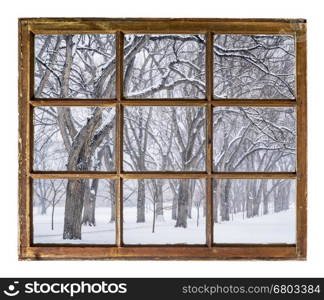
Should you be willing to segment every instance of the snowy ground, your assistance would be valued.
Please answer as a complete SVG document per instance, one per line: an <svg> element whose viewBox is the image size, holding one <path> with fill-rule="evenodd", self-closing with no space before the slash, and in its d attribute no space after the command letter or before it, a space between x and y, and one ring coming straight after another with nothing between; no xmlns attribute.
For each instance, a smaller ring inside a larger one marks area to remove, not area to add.
<svg viewBox="0 0 324 300"><path fill-rule="evenodd" d="M290 210L268 215L246 219L242 219L242 215L238 214L235 216L233 221L218 223L214 225L214 243L258 243L262 244L277 243L283 243L292 244L296 242L296 212L294 208L288 209Z"/></svg>
<svg viewBox="0 0 324 300"><path fill-rule="evenodd" d="M123 236L125 244L175 244L179 243L186 244L204 244L206 240L205 235L205 223L201 217L198 228L197 226L196 211L193 212L193 219L188 219L188 228L174 228L175 221L170 218L171 211L165 211L165 221L161 220L156 222L155 233L152 233L152 214L147 211L146 218L146 223L136 223L136 208L125 207L124 212L124 231ZM100 207L96 209L96 227L82 226L82 240L63 240L62 237L64 218L64 207L57 207L55 213L54 231L51 230L51 214L49 209L47 215L40 215L34 208L34 243L60 243L83 244L115 244L115 224L108 222L110 214L109 208L105 207Z"/></svg>
<svg viewBox="0 0 324 300"><path fill-rule="evenodd" d="M205 221L201 217L200 219L199 226L197 226L196 210L193 210L193 218L187 221L188 228L175 228L175 221L171 219L171 210L166 210L164 213L164 220L157 220L155 227L155 232L152 234L152 227L153 221L152 213L148 212L146 215L146 223L136 223L136 209L126 207L124 210L124 229L123 238L125 244L206 244L206 234ZM199 214L202 216L202 208Z"/></svg>
<svg viewBox="0 0 324 300"><path fill-rule="evenodd" d="M258 243L262 244L275 243L287 243L291 244L296 242L296 213L294 208L279 213L248 219L242 219L242 214L236 214L233 221L218 223L214 225L214 243ZM146 212L146 223L136 223L136 208L124 207L124 226L123 238L125 244L205 244L206 240L205 233L205 222L201 216L198 228L197 226L196 211L193 209L193 219L188 219L188 226L186 229L174 227L175 221L170 218L171 211L165 211L164 220L158 220L156 223L155 232L152 234L152 213ZM47 215L40 215L35 208L34 217L34 243L60 243L83 244L115 244L115 223L109 223L110 210L106 207L99 207L96 211L96 219L97 225L94 227L82 226L82 240L63 240L62 238L64 215L64 207L56 207L54 230L51 230L51 215L49 210Z"/></svg>
<svg viewBox="0 0 324 300"><path fill-rule="evenodd" d="M34 209L34 214L33 218L34 226L34 243L57 243L80 244L115 244L115 223L110 223L109 220L110 213L110 209L106 207L101 207L97 209L96 214L96 227L82 226L82 240L63 240L62 235L63 231L64 217L64 207L57 207L55 210L55 215L54 230L51 230L51 212L52 211L48 210L47 215L40 215L37 211L37 209Z"/></svg>

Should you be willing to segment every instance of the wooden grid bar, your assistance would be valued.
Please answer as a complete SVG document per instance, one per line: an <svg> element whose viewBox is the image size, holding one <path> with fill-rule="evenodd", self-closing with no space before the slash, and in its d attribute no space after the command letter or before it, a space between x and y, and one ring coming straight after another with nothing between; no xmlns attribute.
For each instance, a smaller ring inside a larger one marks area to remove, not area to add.
<svg viewBox="0 0 324 300"><path fill-rule="evenodd" d="M18 143L19 149L19 253L20 257L28 257L27 252L30 246L31 229L30 222L31 212L29 203L31 202L29 167L30 147L29 149L30 114L28 102L30 91L30 85L28 73L30 63L29 59L30 55L30 35L28 25L28 23L19 22L19 43L20 47L19 56L19 68L20 72L19 81L19 89L18 93L19 97L19 114L20 118L19 129L19 139ZM23 70L25 74L21 74Z"/></svg>
<svg viewBox="0 0 324 300"><path fill-rule="evenodd" d="M194 34L210 32L240 34L255 34L259 33L270 34L294 34L298 28L299 24L303 24L307 21L303 19L216 19L212 18L202 19L197 18L195 19L178 18L180 19L152 18L111 19L97 18L88 19L80 18L54 18L50 19L42 18L37 19L23 19L20 21L29 23L30 30L35 34L56 34L61 33L65 34L88 33L113 33L120 31L127 33L192 33Z"/></svg>
<svg viewBox="0 0 324 300"><path fill-rule="evenodd" d="M111 179L118 180L119 177L117 173L103 172L92 172L76 173L61 171L63 172L31 172L29 176L33 179L70 179L68 178L75 179Z"/></svg>
<svg viewBox="0 0 324 300"><path fill-rule="evenodd" d="M206 216L206 238L208 247L212 247L213 243L213 232L214 228L213 215L213 181L211 176L213 171L213 149L212 145L213 141L213 108L212 104L213 96L213 34L210 32L206 34L206 92L208 101L207 112L207 124L206 137L207 145L206 168L208 175L206 185L206 205L207 209Z"/></svg>
<svg viewBox="0 0 324 300"><path fill-rule="evenodd" d="M59 19L20 19L20 82L19 86L20 132L20 155L19 159L20 171L19 177L20 199L19 211L20 221L20 259L53 259L80 258L103 259L244 259L249 258L270 259L304 259L306 255L306 88L306 25L304 20L256 20L188 19L168 20L168 26L164 26L165 19L130 19L126 20L114 19L72 19L67 23ZM74 246L62 245L48 246L33 245L31 241L32 233L32 179L49 179L50 178L101 178L116 180L116 246L96 246L78 245ZM187 245L159 246L148 245L141 247L123 245L123 179L178 178L206 179L207 220L206 225L206 246ZM297 153L298 159L297 172L254 173L250 172L213 172L212 144L213 140L213 108L219 106L258 106L262 107L297 106ZM297 179L297 245L213 245L213 183L214 179ZM213 33L233 33L250 34L254 33L273 34L283 34L296 34L297 64L297 100L273 99L213 99ZM206 99L125 99L123 95L123 51L124 33L168 33L204 33L206 37ZM123 136L124 118L123 111L125 106L206 106L206 172L123 172ZM41 106L89 106L116 107L116 148L115 152L116 172L38 172L32 170L33 154L33 108ZM34 34L69 33L97 33L116 33L116 99L34 99Z"/></svg>
<svg viewBox="0 0 324 300"><path fill-rule="evenodd" d="M256 99L228 99L224 100L220 99L205 100L193 99L172 99L172 102L168 99L122 99L121 101L123 106L203 106L207 107L210 103L214 106L245 106L268 107L293 107L297 106L296 100L276 99L264 99L260 100ZM94 106L107 107L116 106L118 102L117 100L101 99L73 99L37 99L30 100L30 104L34 107L51 106Z"/></svg>
<svg viewBox="0 0 324 300"><path fill-rule="evenodd" d="M307 71L306 38L306 24L300 24L300 29L296 33L296 72L297 94L297 178L297 220L296 224L297 238L297 254L299 258L306 258L307 252L307 85L306 81Z"/></svg>
<svg viewBox="0 0 324 300"><path fill-rule="evenodd" d="M192 247L188 246L184 247L179 246L171 247L167 246L143 247L125 247L93 246L72 246L68 247L50 246L43 246L38 245L27 249L25 253L25 258L41 260L62 259L82 259L117 260L123 259L132 260L186 260L213 260L254 259L258 259L287 260L296 259L296 247L288 245L286 246L246 246L234 247L230 246L222 247Z"/></svg>
<svg viewBox="0 0 324 300"><path fill-rule="evenodd" d="M118 247L122 247L123 235L123 183L121 175L123 168L123 128L124 124L122 100L123 94L123 53L124 37L122 32L117 32L116 47L116 84L117 106L117 119L116 150L116 162L118 179L117 183L116 204L116 243Z"/></svg>
<svg viewBox="0 0 324 300"><path fill-rule="evenodd" d="M109 100L97 99L99 100L91 99L73 99L75 100L67 99L34 99L30 101L30 103L33 107L52 106L94 106L107 107L116 106L117 102L116 100Z"/></svg>
<svg viewBox="0 0 324 300"><path fill-rule="evenodd" d="M209 179L207 178L216 179L298 179L297 173L293 172L271 172L267 173L263 172L224 172L220 173L212 172L213 173L205 172L123 172L91 172L76 173L63 171L57 172L46 172L48 171L36 172L34 171L29 174L32 179L64 179L68 178L79 179L113 179L118 180L119 178L127 180L134 179Z"/></svg>

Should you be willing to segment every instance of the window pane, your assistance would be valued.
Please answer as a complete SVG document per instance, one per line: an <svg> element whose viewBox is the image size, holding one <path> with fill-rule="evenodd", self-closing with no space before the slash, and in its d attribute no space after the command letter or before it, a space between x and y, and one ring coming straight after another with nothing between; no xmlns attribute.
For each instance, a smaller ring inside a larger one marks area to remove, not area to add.
<svg viewBox="0 0 324 300"><path fill-rule="evenodd" d="M124 94L128 98L205 98L205 39L204 35L182 35L178 34L160 35L137 35L129 34L125 35L124 48Z"/></svg>
<svg viewBox="0 0 324 300"><path fill-rule="evenodd" d="M214 120L213 118L214 134L213 141L214 170L218 172L233 172L237 171L262 172L291 172L295 171L296 156L296 117L295 108L291 107L218 107L214 109Z"/></svg>
<svg viewBox="0 0 324 300"><path fill-rule="evenodd" d="M206 240L205 214L206 210L205 187L205 180L179 179L146 179L144 180L127 180L124 184L124 195L123 214L124 218L123 227L124 244L205 244Z"/></svg>
<svg viewBox="0 0 324 300"><path fill-rule="evenodd" d="M285 243L292 244L296 242L296 199L295 180L286 180L282 179L276 180L223 180L214 180L214 243L258 243L262 244L275 243Z"/></svg>
<svg viewBox="0 0 324 300"><path fill-rule="evenodd" d="M34 109L34 170L55 171L63 170L74 171L112 171L115 167L114 159L115 143L115 108L111 107L107 108L97 107L38 107Z"/></svg>
<svg viewBox="0 0 324 300"><path fill-rule="evenodd" d="M205 170L205 155L206 157L205 142L206 137L205 130L205 108L201 107L164 107L126 107L124 118L125 123L124 132L124 169L127 171L200 171Z"/></svg>
<svg viewBox="0 0 324 300"><path fill-rule="evenodd" d="M115 35L111 34L78 34L74 35L35 35L35 88L34 92L36 98L115 98Z"/></svg>
<svg viewBox="0 0 324 300"><path fill-rule="evenodd" d="M240 35L216 35L214 38L214 96L218 98L229 98L292 99L295 97L295 52L294 37L287 35Z"/></svg>
<svg viewBox="0 0 324 300"><path fill-rule="evenodd" d="M78 180L56 179L41 179L33 181L33 242L37 244L42 243L100 244L115 244L115 183L113 180L97 179L82 179Z"/></svg>

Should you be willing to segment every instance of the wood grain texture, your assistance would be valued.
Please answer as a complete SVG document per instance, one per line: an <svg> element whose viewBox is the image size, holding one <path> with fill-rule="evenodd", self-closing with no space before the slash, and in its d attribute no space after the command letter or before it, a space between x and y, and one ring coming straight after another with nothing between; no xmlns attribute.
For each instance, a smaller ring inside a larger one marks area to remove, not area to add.
<svg viewBox="0 0 324 300"><path fill-rule="evenodd" d="M99 19L70 18L60 19L55 18L49 19L42 18L38 19L23 19L23 21L29 23L31 31L35 34L53 33L52 34L62 33L66 34L71 33L113 33L119 31L126 33L163 33L167 32L178 33L203 33L207 32L226 33L241 33L250 34L257 33L280 34L292 34L297 30L300 23L305 23L305 19L198 19L151 19L147 18L139 19Z"/></svg>
<svg viewBox="0 0 324 300"><path fill-rule="evenodd" d="M207 112L207 124L206 128L207 146L206 169L208 176L206 183L206 205L207 209L206 216L206 239L208 247L212 247L213 243L214 218L213 215L213 181L211 176L213 171L213 111L212 101L213 99L213 49L213 35L210 31L206 36L206 92L208 101Z"/></svg>
<svg viewBox="0 0 324 300"><path fill-rule="evenodd" d="M21 258L26 256L30 243L31 232L30 219L31 214L30 207L30 179L28 175L29 173L30 162L29 133L30 115L29 111L28 98L30 93L29 84L29 72L30 36L27 22L19 22L19 43L18 47L19 51L19 85L18 90L19 100L19 137L18 144L19 154L18 158L19 166L19 170L18 174L19 180L19 245L19 257Z"/></svg>
<svg viewBox="0 0 324 300"><path fill-rule="evenodd" d="M306 33L306 24L299 24L300 30L296 32L297 70L296 74L297 78L297 146L297 212L297 253L300 258L306 258L307 254L307 81L307 65L306 40L307 42Z"/></svg>
<svg viewBox="0 0 324 300"><path fill-rule="evenodd" d="M111 247L107 246L95 247L77 246L73 247L69 246L63 247L56 246L52 247L47 246L29 247L27 250L25 259L41 260L60 259L99 259L118 260L125 259L148 260L212 260L217 259L221 260L236 259L297 259L295 246L281 246L249 246L233 247L229 246L223 247L176 247L178 246L171 247L165 246L161 247Z"/></svg>
<svg viewBox="0 0 324 300"><path fill-rule="evenodd" d="M116 162L118 179L117 182L116 205L116 243L117 247L122 247L123 235L123 181L121 175L123 168L123 138L124 116L124 111L121 102L123 95L123 57L124 37L122 32L118 31L117 35L116 44L116 84L117 106L117 113L116 126L117 130L116 137Z"/></svg>

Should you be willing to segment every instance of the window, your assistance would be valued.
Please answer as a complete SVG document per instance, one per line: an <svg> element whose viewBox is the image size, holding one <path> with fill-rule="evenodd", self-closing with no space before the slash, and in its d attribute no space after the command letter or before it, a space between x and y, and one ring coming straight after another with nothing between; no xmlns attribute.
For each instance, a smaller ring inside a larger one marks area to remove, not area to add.
<svg viewBox="0 0 324 300"><path fill-rule="evenodd" d="M19 111L20 115L19 162L19 199L20 239L19 254L21 259L303 259L306 255L306 168L306 21L273 19L238 20L206 19L95 19L20 19L19 34Z"/></svg>

